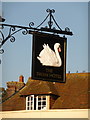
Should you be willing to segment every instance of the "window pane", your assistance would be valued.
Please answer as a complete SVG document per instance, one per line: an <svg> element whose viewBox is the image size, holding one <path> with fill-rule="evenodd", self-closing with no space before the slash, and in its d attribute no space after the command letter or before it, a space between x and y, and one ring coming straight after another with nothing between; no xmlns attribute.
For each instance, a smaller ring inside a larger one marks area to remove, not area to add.
<svg viewBox="0 0 90 120"><path fill-rule="evenodd" d="M30 99L30 97L28 97L28 102Z"/></svg>
<svg viewBox="0 0 90 120"><path fill-rule="evenodd" d="M38 100L41 100L41 98L38 98Z"/></svg>
<svg viewBox="0 0 90 120"><path fill-rule="evenodd" d="M46 100L46 98L43 98L43 100Z"/></svg>
<svg viewBox="0 0 90 120"><path fill-rule="evenodd" d="M36 110L36 96L34 99L34 110Z"/></svg>
<svg viewBox="0 0 90 120"><path fill-rule="evenodd" d="M38 110L41 110L41 107L38 107Z"/></svg>
<svg viewBox="0 0 90 120"><path fill-rule="evenodd" d="M31 106L33 103L34 102L31 102Z"/></svg>
<svg viewBox="0 0 90 120"><path fill-rule="evenodd" d="M38 105L41 105L41 102L38 102Z"/></svg>
<svg viewBox="0 0 90 120"><path fill-rule="evenodd" d="M41 105L46 105L46 101L41 103L43 104Z"/></svg>
<svg viewBox="0 0 90 120"><path fill-rule="evenodd" d="M33 99L33 97L31 97L31 102Z"/></svg>
<svg viewBox="0 0 90 120"><path fill-rule="evenodd" d="M29 102L27 104L29 107Z"/></svg>

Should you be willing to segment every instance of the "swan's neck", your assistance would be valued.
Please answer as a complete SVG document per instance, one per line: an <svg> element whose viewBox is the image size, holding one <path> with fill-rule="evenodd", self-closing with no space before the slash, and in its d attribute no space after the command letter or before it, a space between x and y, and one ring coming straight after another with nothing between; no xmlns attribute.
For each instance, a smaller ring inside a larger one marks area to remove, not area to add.
<svg viewBox="0 0 90 120"><path fill-rule="evenodd" d="M55 48L55 50L56 56L58 60L58 63L61 67L62 62L61 64L61 58L57 48Z"/></svg>

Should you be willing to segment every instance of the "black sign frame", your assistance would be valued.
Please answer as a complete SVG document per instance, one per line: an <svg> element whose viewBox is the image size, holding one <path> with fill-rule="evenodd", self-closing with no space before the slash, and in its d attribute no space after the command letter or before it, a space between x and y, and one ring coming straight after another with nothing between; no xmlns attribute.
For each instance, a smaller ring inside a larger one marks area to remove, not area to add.
<svg viewBox="0 0 90 120"><path fill-rule="evenodd" d="M42 80L46 81L55 82L65 83L66 81L66 54L67 42L67 38L65 37L61 37L58 35L43 33L36 33L34 34L33 35L33 41L32 56L32 71L31 78L35 80ZM62 66L58 67L48 66L43 66L37 58L42 50L43 48L44 43L49 45L51 44L50 48L53 49L54 52L53 46L54 48L53 44L57 42L60 43L62 51L61 54L62 52L61 56L62 62Z"/></svg>

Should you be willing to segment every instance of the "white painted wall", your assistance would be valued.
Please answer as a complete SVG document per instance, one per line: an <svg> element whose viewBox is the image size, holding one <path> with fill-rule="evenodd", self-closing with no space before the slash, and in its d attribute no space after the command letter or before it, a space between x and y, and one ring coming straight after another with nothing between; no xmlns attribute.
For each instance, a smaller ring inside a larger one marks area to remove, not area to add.
<svg viewBox="0 0 90 120"><path fill-rule="evenodd" d="M2 116L0 118L88 118L88 109L66 109L68 110L62 109L64 110L54 110L42 111L44 110L40 111L25 111L27 110L19 111L12 111L0 112L0 116Z"/></svg>

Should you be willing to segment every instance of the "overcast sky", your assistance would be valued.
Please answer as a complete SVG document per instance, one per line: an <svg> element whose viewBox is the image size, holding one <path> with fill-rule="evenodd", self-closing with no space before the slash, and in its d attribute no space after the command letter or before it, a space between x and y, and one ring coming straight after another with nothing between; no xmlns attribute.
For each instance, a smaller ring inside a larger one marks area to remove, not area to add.
<svg viewBox="0 0 90 120"><path fill-rule="evenodd" d="M46 9L50 8L51 9L55 9L54 17L59 25L64 31L65 27L69 27L71 31L72 31L74 35L72 36L67 36L67 54L66 69L67 73L69 70L71 73L75 73L78 69L78 73L79 72L85 71L88 72L88 3L86 2L2 2L2 14L5 19L6 19L5 23L9 24L13 24L18 25L28 26L29 23L33 21L35 23L34 27L38 26L43 20L46 16L47 14ZM25 77L25 82L27 82L28 77L31 76L31 70L32 50L32 35L24 35L20 32L15 35L16 41L13 43L10 42L10 40L7 41L3 47L5 52L4 53L2 58L3 58L2 62L0 65L0 73L1 71L1 66L3 67L2 72L2 78L0 75L0 79L2 79L2 81L3 86L5 87L6 81L17 81L19 76L22 75ZM47 20L43 26L46 26L48 21L49 20ZM7 33L7 29L4 30L5 36ZM0 54L0 58L1 60L1 56Z"/></svg>

